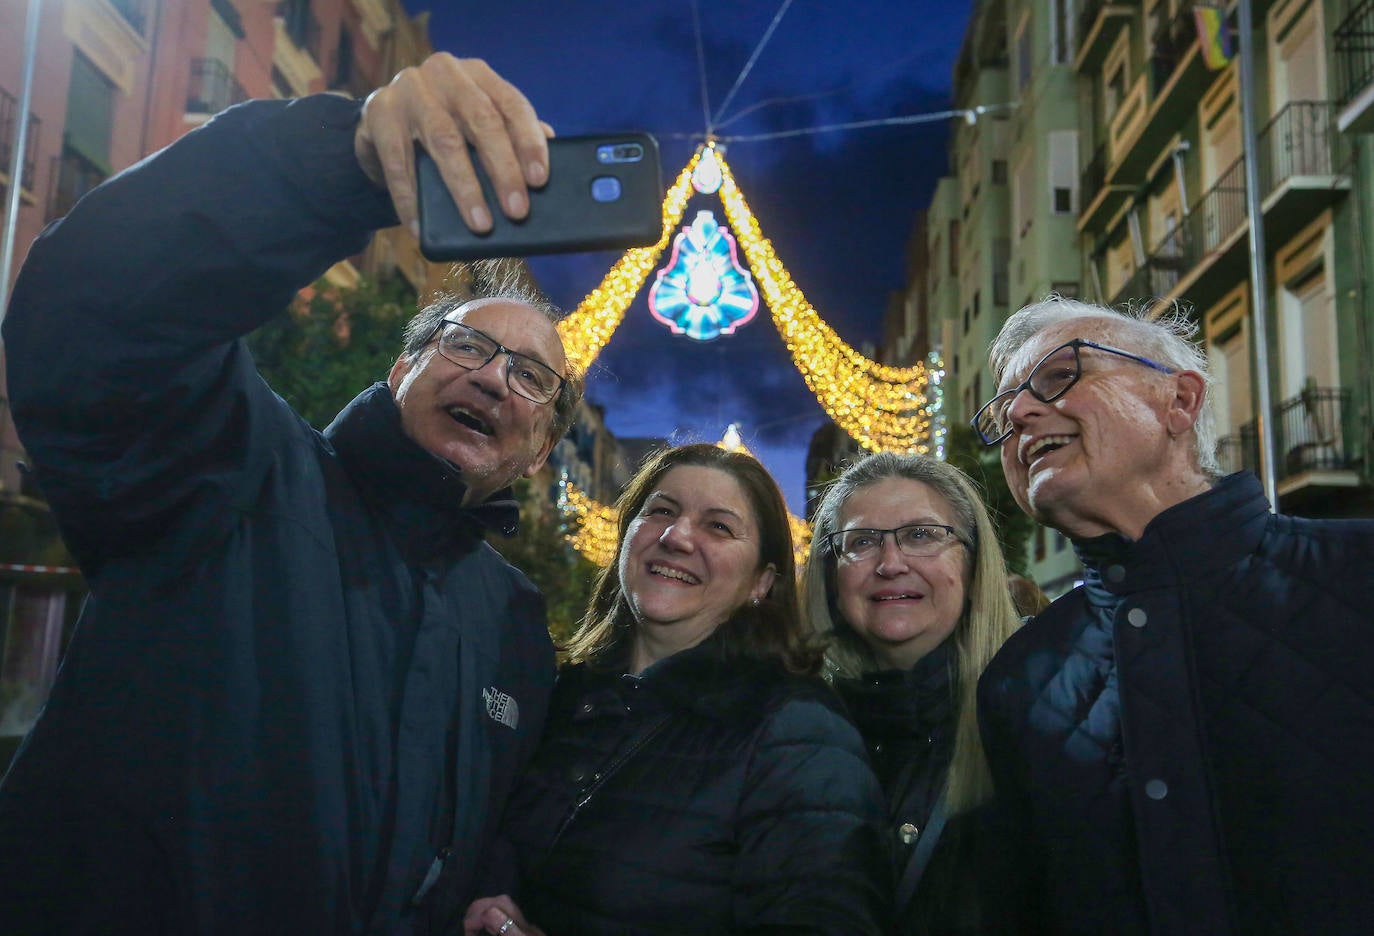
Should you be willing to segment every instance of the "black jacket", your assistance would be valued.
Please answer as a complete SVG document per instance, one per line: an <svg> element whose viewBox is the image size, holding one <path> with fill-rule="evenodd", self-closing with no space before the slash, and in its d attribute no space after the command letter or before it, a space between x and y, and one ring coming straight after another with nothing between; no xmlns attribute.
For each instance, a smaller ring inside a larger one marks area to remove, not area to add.
<svg viewBox="0 0 1374 936"><path fill-rule="evenodd" d="M1253 475L1227 477L1210 491L1159 514L1135 543L1113 535L1075 544L1086 567L1086 582L1013 636L985 673L979 687L981 726L997 789L1021 848L1011 863L1023 870L1026 933L1366 934L1374 917L1374 889L1368 885L1374 846L1374 522L1314 521L1271 515Z"/></svg>
<svg viewBox="0 0 1374 936"><path fill-rule="evenodd" d="M585 934L886 933L890 884L881 844L881 795L854 729L837 711L833 693L819 680L789 676L775 663L721 660L717 643L710 640L652 665L639 678L572 666L560 672L544 741L510 805L506 829L524 868L518 898L529 919L553 936Z"/></svg>
<svg viewBox="0 0 1374 936"><path fill-rule="evenodd" d="M536 742L555 672L538 593L484 542L485 527L514 531L515 504L499 497L472 511L459 508L464 489L456 471L407 440L385 384L364 392L323 435L311 429L265 386L239 338L280 310L333 262L361 250L372 230L395 221L384 195L365 179L351 153L359 104L326 95L297 102L251 102L233 109L93 192L35 244L16 287L4 332L14 417L68 542L80 560L92 591L49 703L0 789L0 930L19 933L388 933L420 931L462 912L509 785ZM413 900L438 854L452 849L438 880L418 907Z"/></svg>
<svg viewBox="0 0 1374 936"><path fill-rule="evenodd" d="M895 880L900 881L944 787L954 747L957 709L957 687L952 642L948 639L909 670L870 673L858 678L837 678L834 684L864 741L887 800L887 833ZM949 818L909 906L897 908L899 933L926 936L984 933L993 925L984 909L989 896L980 893L981 849L998 847L998 843L987 841L982 822L986 812L981 808Z"/></svg>

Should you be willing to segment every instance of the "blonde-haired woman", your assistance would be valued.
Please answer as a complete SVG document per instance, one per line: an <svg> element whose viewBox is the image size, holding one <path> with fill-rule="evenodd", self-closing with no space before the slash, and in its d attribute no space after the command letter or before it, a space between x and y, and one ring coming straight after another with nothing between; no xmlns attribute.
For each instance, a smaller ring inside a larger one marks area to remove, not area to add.
<svg viewBox="0 0 1374 936"><path fill-rule="evenodd" d="M999 928L994 889L981 880L997 852L985 805L993 792L979 736L974 697L979 675L1019 622L1009 589L1004 559L986 510L974 487L958 469L930 457L881 453L852 465L830 486L814 518L814 533L805 576L805 612L813 630L830 637L829 663L835 687L844 698L866 744L887 798L903 933L979 933Z"/></svg>

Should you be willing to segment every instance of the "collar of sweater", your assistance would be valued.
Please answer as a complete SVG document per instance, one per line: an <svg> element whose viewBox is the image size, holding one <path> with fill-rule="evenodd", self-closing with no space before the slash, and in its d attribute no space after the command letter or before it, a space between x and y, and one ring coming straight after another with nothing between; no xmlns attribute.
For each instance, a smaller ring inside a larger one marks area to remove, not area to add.
<svg viewBox="0 0 1374 936"><path fill-rule="evenodd" d="M509 536L517 531L518 506L508 487L481 504L470 507L461 506L466 489L458 468L422 449L402 432L399 412L387 384L380 382L367 389L342 410L324 433L366 499L383 517L405 552L423 559L451 550L463 542L480 538L483 528Z"/></svg>

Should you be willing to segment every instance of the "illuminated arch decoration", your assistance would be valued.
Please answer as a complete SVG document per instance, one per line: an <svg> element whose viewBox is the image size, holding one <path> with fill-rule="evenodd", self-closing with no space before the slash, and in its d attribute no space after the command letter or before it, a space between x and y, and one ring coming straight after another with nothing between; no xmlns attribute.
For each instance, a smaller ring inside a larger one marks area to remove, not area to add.
<svg viewBox="0 0 1374 936"><path fill-rule="evenodd" d="M926 361L907 368L888 367L866 357L844 342L807 301L761 230L717 145L709 143L698 150L665 194L662 235L656 245L628 250L572 314L558 325L570 365L584 372L613 334L628 308L676 232L695 189L692 182L703 157L716 164L722 177L718 193L726 218L796 367L830 419L869 451L931 452L939 396L928 395L931 374Z"/></svg>
<svg viewBox="0 0 1374 936"><path fill-rule="evenodd" d="M674 333L699 341L708 341L724 335L728 336L754 318L759 304L759 294L749 274L738 262L735 239L718 224L712 211L698 211L695 220L676 235L669 265L659 272L648 296L650 313Z"/></svg>
<svg viewBox="0 0 1374 936"><path fill-rule="evenodd" d="M617 540L617 516L614 506L601 504L575 485L563 472L558 483L557 507L569 529L564 535L567 542L592 563L604 568L615 560ZM788 522L794 546L794 559L799 570L804 563L809 549L812 531L809 522L788 512ZM737 451L753 455L742 441L737 424L731 423L718 445L728 451Z"/></svg>

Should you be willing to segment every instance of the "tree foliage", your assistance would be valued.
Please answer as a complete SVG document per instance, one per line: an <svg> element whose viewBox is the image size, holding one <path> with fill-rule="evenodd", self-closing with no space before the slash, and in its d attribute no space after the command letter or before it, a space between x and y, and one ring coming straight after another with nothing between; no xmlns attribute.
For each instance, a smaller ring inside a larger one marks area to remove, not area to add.
<svg viewBox="0 0 1374 936"><path fill-rule="evenodd" d="M1027 573L1027 544L1034 529L1034 522L1020 510L1006 482L1001 466L999 448L983 445L970 427L955 424L949 428L946 440L947 461L967 474L981 490L1010 570L1023 575Z"/></svg>
<svg viewBox="0 0 1374 936"><path fill-rule="evenodd" d="M250 335L247 341L263 377L300 415L317 428L323 429L346 404L373 382L384 379L401 349L404 326L416 310L416 293L403 278L396 276L373 281L364 276L355 289L341 289L321 280L289 309Z"/></svg>
<svg viewBox="0 0 1374 936"><path fill-rule="evenodd" d="M521 512L520 534L508 539L493 537L492 543L510 563L523 571L543 594L547 605L550 634L560 646L570 638L589 603L593 584L599 568L571 547L564 537L563 523L557 510L545 500L535 496L531 479L521 478L514 486Z"/></svg>

